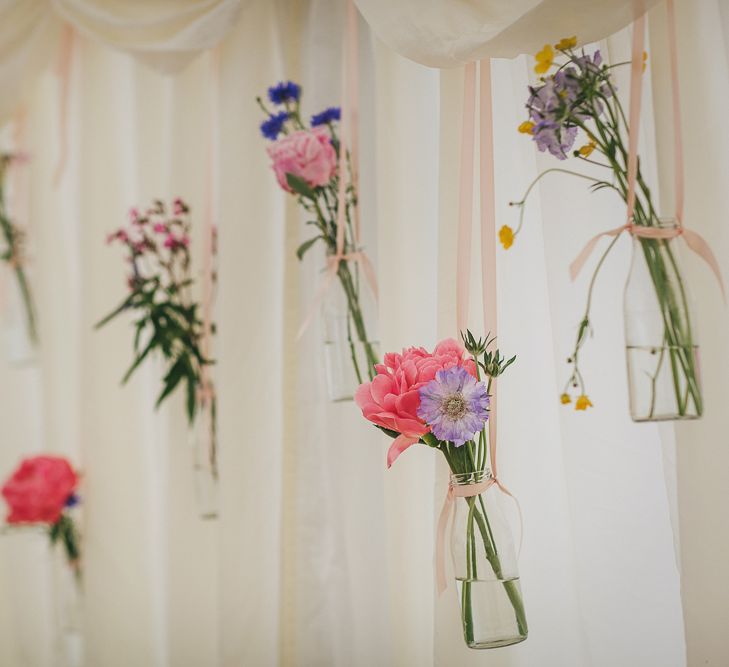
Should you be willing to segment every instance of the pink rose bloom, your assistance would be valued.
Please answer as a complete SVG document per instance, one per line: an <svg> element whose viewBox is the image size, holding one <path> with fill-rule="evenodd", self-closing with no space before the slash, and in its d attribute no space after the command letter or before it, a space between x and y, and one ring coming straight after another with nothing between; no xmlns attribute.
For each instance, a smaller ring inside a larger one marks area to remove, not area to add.
<svg viewBox="0 0 729 667"><path fill-rule="evenodd" d="M166 224L160 222L156 222L153 227L153 231L160 234L167 233L168 229Z"/></svg>
<svg viewBox="0 0 729 667"><path fill-rule="evenodd" d="M311 130L301 130L282 137L270 145L267 150L273 162L273 168L280 186L288 192L293 192L287 183L286 174L290 173L302 179L313 187L327 185L336 173L337 163L336 153L331 143L329 134L325 128L318 127Z"/></svg>
<svg viewBox="0 0 729 667"><path fill-rule="evenodd" d="M399 433L388 452L387 463L389 468L403 451L419 440L421 436L429 432L431 428L416 415L420 404L419 388L434 379L437 371L461 365L473 376L477 376L474 360L465 357L465 349L454 339L446 339L439 343L432 354L421 348L408 348L401 354L389 353L384 356L384 363L376 366L377 375L371 382L363 383L356 392L355 399L364 417L375 424Z"/></svg>
<svg viewBox="0 0 729 667"><path fill-rule="evenodd" d="M44 523L53 524L58 521L64 508L71 497L78 482L78 477L66 459L54 456L36 456L24 460L3 487L1 492L9 507L7 522L11 524L34 523Z"/></svg>

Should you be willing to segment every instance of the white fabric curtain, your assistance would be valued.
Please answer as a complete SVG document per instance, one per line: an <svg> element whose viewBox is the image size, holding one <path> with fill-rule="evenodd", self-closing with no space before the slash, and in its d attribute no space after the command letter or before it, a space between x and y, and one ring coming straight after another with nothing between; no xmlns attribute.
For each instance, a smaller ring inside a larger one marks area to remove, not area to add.
<svg viewBox="0 0 729 667"><path fill-rule="evenodd" d="M220 47L219 71L208 53L171 78L80 34L75 42L70 92L69 161L58 190L51 183L60 148L58 80L47 70L29 97L25 147L31 154L27 217L43 344L37 365L2 365L0 475L8 474L21 455L51 450L70 456L84 472L84 650L86 667L237 665L494 665L579 667L720 664L729 653L718 623L727 601L709 592L704 545L720 521L721 467L714 464L726 423L720 407L729 359L721 346L728 327L709 273L689 259L704 345L707 418L682 430L673 428L633 424L628 418L622 342L622 291L631 249L624 239L600 278L593 318L595 333L583 357L595 410L579 415L558 405L567 353L582 312L586 277L570 285L566 267L590 235L621 224L625 208L607 194L593 195L562 176L544 181L529 204L524 234L498 259L500 348L519 357L502 382L500 398L500 476L521 501L525 519L520 569L530 629L528 642L485 654L464 648L454 586L437 598L432 561L435 520L445 491L445 466L426 448L412 447L386 472L386 438L362 420L355 405L326 402L321 325L316 319L301 341L295 335L321 277L323 258L312 251L300 265L293 251L307 235L298 209L279 191L268 165L254 98L273 82L289 78L302 82L307 115L339 99L341 3L325 0L294 2L246 2ZM408 61L374 38L361 20L362 213L366 248L376 262L381 289L378 327L383 351L455 336L455 239L462 70L438 71ZM125 288L120 253L104 245L105 233L124 223L128 207L179 195L191 202L199 249L211 132L214 136L214 190L220 239L215 350L220 426L220 518L210 522L198 518L189 444L180 396L154 413L161 368L150 363L124 388L118 384L130 360L131 329L119 321L95 332L92 325L122 298ZM722 151L729 137L718 116L727 98L727 62L719 46L704 77L695 76L712 44L722 44L723 2L679 3L684 101L714 94L713 105L686 105L690 225L710 238L724 267L729 256L726 233L721 231ZM69 664L58 621L58 565L41 533L0 537L0 664L21 667ZM549 162L518 132L531 60L494 61L497 225L514 223L516 214L508 205ZM646 91L641 154L667 202L671 175L662 164L667 123L661 85L665 77L660 6L651 13L651 90ZM626 30L600 45L617 62L629 53ZM684 612L674 540L679 516ZM473 289L470 326L480 329L479 293ZM727 579L719 547L710 570ZM10 313L12 289L5 275L3 314ZM4 147L13 147L13 127L7 127Z"/></svg>

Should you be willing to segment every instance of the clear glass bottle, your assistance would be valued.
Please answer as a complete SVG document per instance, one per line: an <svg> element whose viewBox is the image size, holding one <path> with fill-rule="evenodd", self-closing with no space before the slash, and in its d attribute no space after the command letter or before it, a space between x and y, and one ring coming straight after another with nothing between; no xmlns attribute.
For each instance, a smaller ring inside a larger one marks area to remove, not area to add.
<svg viewBox="0 0 729 667"><path fill-rule="evenodd" d="M634 235L632 263L625 290L624 315L630 410L632 419L638 422L695 419L701 416L703 409L697 336L691 297L681 267L680 258L681 242L677 236L666 238L647 238ZM660 219L658 228L672 232L678 229L675 219Z"/></svg>
<svg viewBox="0 0 729 667"><path fill-rule="evenodd" d="M54 586L55 610L57 621L57 658L59 667L84 667L83 606L82 585L79 574L68 563L65 559L65 554L57 550L59 557L54 569Z"/></svg>
<svg viewBox="0 0 729 667"><path fill-rule="evenodd" d="M193 457L193 469L196 499L199 513L202 519L217 519L218 513L217 429L216 408L216 399L212 397L210 401L201 401L193 424L190 430L190 441Z"/></svg>
<svg viewBox="0 0 729 667"><path fill-rule="evenodd" d="M28 273L25 269L20 280L17 272L12 267L2 266L3 275L0 287L0 318L2 322L2 337L8 361L12 364L20 366L30 364L36 361L38 349L37 324L34 305L30 291Z"/></svg>
<svg viewBox="0 0 729 667"><path fill-rule="evenodd" d="M473 497L455 497L455 514L451 537L451 551L460 600L465 642L469 648L478 649L496 648L518 643L527 639L528 630L518 571L516 554L511 531L501 508L504 495L493 483L486 491ZM477 485L492 478L489 470L451 475L451 486L458 487Z"/></svg>
<svg viewBox="0 0 729 667"><path fill-rule="evenodd" d="M358 386L372 377L374 364L379 362L378 345L375 334L375 310L370 288L366 284L355 262L342 262L339 275L328 289L322 308L325 366L328 391L330 400L335 402L352 400Z"/></svg>

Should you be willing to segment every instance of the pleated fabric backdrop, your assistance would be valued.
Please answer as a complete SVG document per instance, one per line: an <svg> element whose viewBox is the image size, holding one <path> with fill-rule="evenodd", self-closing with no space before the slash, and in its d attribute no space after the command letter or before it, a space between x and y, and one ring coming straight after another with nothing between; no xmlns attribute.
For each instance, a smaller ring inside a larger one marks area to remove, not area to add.
<svg viewBox="0 0 729 667"><path fill-rule="evenodd" d="M20 456L44 449L69 455L83 471L85 559L84 642L86 666L339 665L666 666L693 664L727 650L720 636L706 643L703 579L684 569L689 647L695 652L687 663L677 558L678 506L681 560L700 570L707 561L695 541L708 539L694 513L710 513L709 500L695 493L723 433L719 400L726 384L725 319L717 320L718 295L702 265L688 259L706 339L705 363L708 415L702 423L677 430L681 467L677 494L674 428L634 424L628 419L622 329L622 292L631 246L623 239L599 282L593 319L595 335L583 357L595 409L582 415L557 405L570 344L581 315L586 278L571 286L566 267L590 235L623 223L624 208L607 194L592 195L561 176L544 181L527 212L525 232L498 260L500 347L519 359L502 382L500 402L500 475L522 502L526 532L520 564L531 633L525 644L484 654L464 647L454 587L436 597L432 561L435 520L445 491L445 469L429 450L414 447L386 472L386 440L361 419L355 405L326 402L321 326L316 320L299 342L295 334L321 277L323 257L313 252L299 265L293 251L306 236L299 211L278 189L268 164L254 97L278 79L300 80L307 114L339 101L341 3L330 0L304 2L249 2L221 46L218 78L208 53L175 77L164 77L99 44L78 36L72 64L68 164L59 189L50 185L60 148L58 80L45 74L28 105L26 149L31 153L28 217L43 344L37 366L2 366L0 470L9 472ZM371 37L361 21L362 210L366 249L376 263L381 289L379 329L383 351L455 335L455 239L462 72L433 70L408 62ZM214 191L220 242L215 378L220 400L220 518L199 520L184 416L180 398L153 412L161 368L150 363L124 389L118 385L130 358L131 330L120 321L96 333L91 327L125 294L122 261L117 250L103 245L106 233L124 223L129 206L180 195L191 203L200 249L211 131L214 135ZM54 564L42 534L0 538L0 664L14 667L62 665L54 609ZM532 63L525 57L494 62L497 225L514 223L516 212L507 206L549 162L517 131ZM680 21L688 96L703 94L715 79L690 80L699 56L684 41L711 23L718 42L721 28L710 17L723 3L710 2L695 14L684 1ZM720 262L729 258L726 234L719 229L722 200L700 196L705 180L689 176L689 209L695 212L693 227L715 240ZM662 106L646 90L642 153L653 174L659 173L653 127L667 131ZM689 169L700 169L704 151L719 165L721 145L694 130L698 112L688 109ZM602 44L613 60L626 59L630 37L626 31ZM480 294L474 289L470 322L480 329ZM666 75L659 55L650 60L654 82ZM660 7L651 13L651 38L661 22ZM690 458L699 432L701 460ZM726 80L716 91L717 101L727 99ZM712 497L723 491L711 476ZM711 70L727 74L725 60Z"/></svg>

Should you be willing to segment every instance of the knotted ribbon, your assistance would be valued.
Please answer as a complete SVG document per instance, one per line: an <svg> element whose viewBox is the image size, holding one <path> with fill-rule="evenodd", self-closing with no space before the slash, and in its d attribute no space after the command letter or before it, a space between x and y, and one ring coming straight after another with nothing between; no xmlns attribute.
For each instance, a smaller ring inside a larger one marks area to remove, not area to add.
<svg viewBox="0 0 729 667"><path fill-rule="evenodd" d="M335 254L327 256L327 266L325 274L312 303L297 333L298 340L307 329L338 272L342 261L351 261L357 263L362 267L365 278L376 300L378 296L378 289L374 267L365 252L360 249L360 235L361 227L358 204L354 203L353 243L355 250L345 253L346 195L346 186L345 177L347 170L345 139L346 130L348 125L350 137L351 181L355 192L359 193L358 166L358 95L359 85L357 13L353 1L349 0L347 4L346 24L344 34L346 48L342 62L342 96L338 166L337 232Z"/></svg>
<svg viewBox="0 0 729 667"><path fill-rule="evenodd" d="M484 328L496 337L497 327L496 221L495 208L493 122L493 105L491 79L491 60L481 60L478 67L479 83L479 136L481 252L481 269ZM463 115L462 119L461 164L457 253L456 306L458 330L466 330L468 316L470 265L473 206L475 120L477 64L473 62L465 66ZM503 493L514 500L519 514L520 528L520 552L523 523L521 508L517 499L499 480L496 457L496 412L497 402L496 379L491 384L489 419L489 444L490 478L479 483L463 486L449 484L437 525L435 558L437 590L440 595L447 587L445 563L445 547L448 525L455 508L455 499L478 496L494 485Z"/></svg>
<svg viewBox="0 0 729 667"><path fill-rule="evenodd" d="M726 295L720 267L708 243L699 233L685 228L682 223L684 202L684 172L677 56L677 43L674 4L673 0L667 0L668 32L672 89L672 102L674 126L674 167L676 228L661 228L634 224L638 151L638 138L641 107L645 21L643 14L635 20L633 29L629 120L627 222L623 226L597 234L585 246L570 266L570 277L574 281L601 237L616 237L625 231L638 238L669 240L681 236L689 248L706 262L716 277L725 301Z"/></svg>

